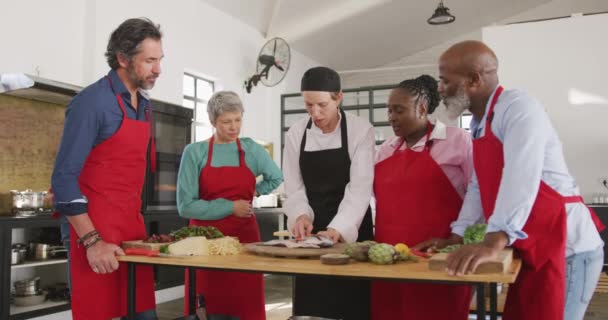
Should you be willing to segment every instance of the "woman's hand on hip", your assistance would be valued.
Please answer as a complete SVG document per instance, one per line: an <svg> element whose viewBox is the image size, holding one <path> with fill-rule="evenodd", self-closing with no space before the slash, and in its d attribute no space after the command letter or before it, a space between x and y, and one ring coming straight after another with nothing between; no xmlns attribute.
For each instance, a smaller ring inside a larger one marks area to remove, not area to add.
<svg viewBox="0 0 608 320"><path fill-rule="evenodd" d="M243 218L247 218L253 215L253 211L251 203L245 200L235 200L237 201L233 201L233 214L238 217Z"/></svg>
<svg viewBox="0 0 608 320"><path fill-rule="evenodd" d="M102 274L110 273L118 269L119 263L116 258L116 255L124 255L124 251L120 247L116 245L111 243L107 243L102 240L100 240L89 248L86 252L88 261L90 266L95 273Z"/></svg>
<svg viewBox="0 0 608 320"><path fill-rule="evenodd" d="M325 231L321 231L316 234L323 236L324 236L330 239L335 243L339 242L340 238L341 240L341 236L340 232L333 228L329 228Z"/></svg>
<svg viewBox="0 0 608 320"><path fill-rule="evenodd" d="M306 214L302 214L297 218L295 223L291 231L293 235L296 239L302 239L306 237L310 236L313 229L312 221L310 217Z"/></svg>

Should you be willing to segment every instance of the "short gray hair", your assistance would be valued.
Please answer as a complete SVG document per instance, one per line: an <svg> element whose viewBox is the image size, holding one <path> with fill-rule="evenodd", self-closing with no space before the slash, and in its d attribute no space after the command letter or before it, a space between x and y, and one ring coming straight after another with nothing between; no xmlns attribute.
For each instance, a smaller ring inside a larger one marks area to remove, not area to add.
<svg viewBox="0 0 608 320"><path fill-rule="evenodd" d="M238 94L232 91L218 91L212 95L208 102L207 109L209 119L212 123L216 120L218 116L225 112L239 112L243 113L244 109L241 100L238 95Z"/></svg>

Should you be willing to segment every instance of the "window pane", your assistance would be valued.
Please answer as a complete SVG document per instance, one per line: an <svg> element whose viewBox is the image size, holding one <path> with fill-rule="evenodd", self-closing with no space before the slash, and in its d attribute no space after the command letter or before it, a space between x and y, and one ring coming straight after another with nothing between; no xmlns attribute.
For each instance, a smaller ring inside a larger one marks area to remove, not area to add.
<svg viewBox="0 0 608 320"><path fill-rule="evenodd" d="M377 90L373 92L373 100L374 104L386 104L388 101L388 97L390 93L391 90L390 89L386 89L384 90Z"/></svg>
<svg viewBox="0 0 608 320"><path fill-rule="evenodd" d="M367 91L359 91L355 92L347 92L343 94L343 98L342 105L345 106L367 105L369 104L369 92Z"/></svg>
<svg viewBox="0 0 608 320"><path fill-rule="evenodd" d="M374 128L375 130L375 137L376 141L383 141L389 138L394 136L394 133L391 126L380 126Z"/></svg>
<svg viewBox="0 0 608 320"><path fill-rule="evenodd" d="M369 121L369 109L361 109L357 110L345 110L346 113L349 113L353 115L359 116L366 120L367 121Z"/></svg>
<svg viewBox="0 0 608 320"><path fill-rule="evenodd" d="M296 97L291 97L285 98L285 110L304 110L306 109L303 98L302 96L294 96Z"/></svg>
<svg viewBox="0 0 608 320"><path fill-rule="evenodd" d="M195 114L197 123L198 122L209 123L209 121L207 109L207 102L198 102L197 100L196 106L196 110Z"/></svg>
<svg viewBox="0 0 608 320"><path fill-rule="evenodd" d="M194 102L193 100L183 99L183 101L182 105L187 108L192 109L194 109Z"/></svg>
<svg viewBox="0 0 608 320"><path fill-rule="evenodd" d="M196 125L195 128L195 142L201 141L209 139L212 135L213 134L212 127L205 125Z"/></svg>
<svg viewBox="0 0 608 320"><path fill-rule="evenodd" d="M299 120L303 118L308 118L308 113L299 113L297 114L290 114L284 115L285 121L284 126L288 128L290 127Z"/></svg>
<svg viewBox="0 0 608 320"><path fill-rule="evenodd" d="M193 97L195 96L194 85L195 82L193 77L186 74L184 74L183 81L183 94L189 96Z"/></svg>
<svg viewBox="0 0 608 320"><path fill-rule="evenodd" d="M374 122L387 122L388 120L388 108L375 108L373 112L374 118Z"/></svg>
<svg viewBox="0 0 608 320"><path fill-rule="evenodd" d="M197 98L202 99L208 101L213 93L213 85L211 82L203 80L199 78L196 82L196 92Z"/></svg>

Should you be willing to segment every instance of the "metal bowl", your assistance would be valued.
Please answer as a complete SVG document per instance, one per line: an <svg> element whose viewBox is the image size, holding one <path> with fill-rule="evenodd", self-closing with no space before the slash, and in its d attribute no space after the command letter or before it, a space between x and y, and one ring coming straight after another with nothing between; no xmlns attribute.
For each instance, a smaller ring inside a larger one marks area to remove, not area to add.
<svg viewBox="0 0 608 320"><path fill-rule="evenodd" d="M15 295L14 298L14 302L15 306L31 306L43 303L46 299L46 293L42 291L41 291L34 295L29 295L25 296Z"/></svg>
<svg viewBox="0 0 608 320"><path fill-rule="evenodd" d="M13 285L15 289L16 296L30 296L37 295L40 291L40 277L35 277L35 278L17 281L14 282Z"/></svg>

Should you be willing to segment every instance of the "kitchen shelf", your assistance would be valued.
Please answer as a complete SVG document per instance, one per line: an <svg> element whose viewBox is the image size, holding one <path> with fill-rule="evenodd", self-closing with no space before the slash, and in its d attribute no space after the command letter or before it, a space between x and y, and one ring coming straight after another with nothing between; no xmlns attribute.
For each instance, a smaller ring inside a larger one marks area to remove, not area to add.
<svg viewBox="0 0 608 320"><path fill-rule="evenodd" d="M69 305L68 301L50 301L48 300L40 304L29 306L20 306L10 305L10 313L11 317L24 313L38 310L63 306L65 310L69 309Z"/></svg>
<svg viewBox="0 0 608 320"><path fill-rule="evenodd" d="M24 263L15 265L11 265L11 269L16 269L33 267L49 265L67 263L68 259L50 259L52 260L38 261L27 261Z"/></svg>

